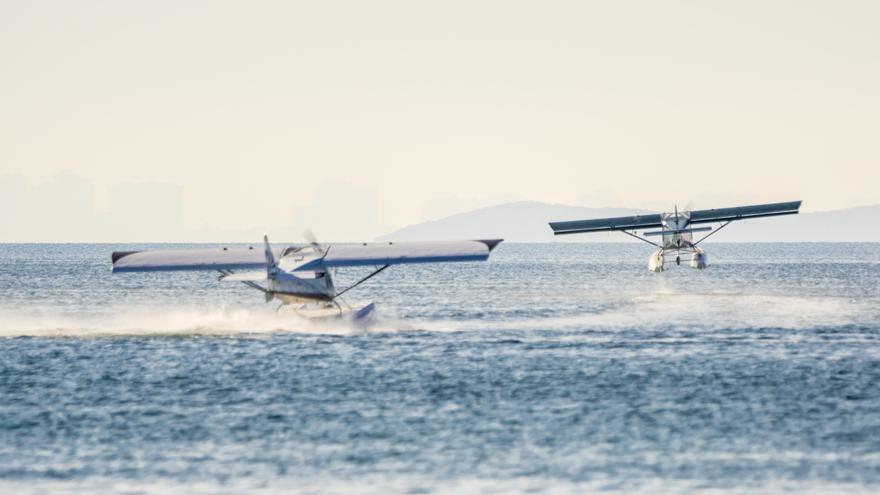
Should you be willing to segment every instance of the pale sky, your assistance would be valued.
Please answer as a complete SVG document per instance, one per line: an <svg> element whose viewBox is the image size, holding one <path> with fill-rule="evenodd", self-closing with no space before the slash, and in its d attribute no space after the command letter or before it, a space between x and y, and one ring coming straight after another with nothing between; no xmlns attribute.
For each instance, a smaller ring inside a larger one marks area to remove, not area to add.
<svg viewBox="0 0 880 495"><path fill-rule="evenodd" d="M805 212L880 203L880 1L568 1L335 1L0 1L0 241L248 240L264 231L295 241L306 226L328 240L368 239L409 224L507 201L532 200L574 205L661 208L687 204L702 208L803 198Z"/></svg>

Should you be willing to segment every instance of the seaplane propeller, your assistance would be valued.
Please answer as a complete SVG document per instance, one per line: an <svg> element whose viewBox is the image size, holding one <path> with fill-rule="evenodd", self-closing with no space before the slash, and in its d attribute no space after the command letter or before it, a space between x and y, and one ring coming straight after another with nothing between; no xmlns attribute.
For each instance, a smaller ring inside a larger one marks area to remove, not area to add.
<svg viewBox="0 0 880 495"><path fill-rule="evenodd" d="M323 246L318 240L314 233L311 229L307 229L300 234L309 242L309 244L319 252L323 254L325 252L325 248Z"/></svg>

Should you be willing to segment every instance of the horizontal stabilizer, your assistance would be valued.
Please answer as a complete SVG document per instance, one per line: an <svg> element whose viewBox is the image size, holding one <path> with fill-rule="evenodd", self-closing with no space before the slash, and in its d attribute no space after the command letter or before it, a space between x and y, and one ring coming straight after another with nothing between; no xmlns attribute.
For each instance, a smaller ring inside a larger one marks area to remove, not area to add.
<svg viewBox="0 0 880 495"><path fill-rule="evenodd" d="M713 229L710 227L698 227L694 228L690 228L673 230L673 229L657 231L647 232L644 233L644 237L645 236L672 235L677 234L698 232L709 231Z"/></svg>
<svg viewBox="0 0 880 495"><path fill-rule="evenodd" d="M234 273L219 277L219 281L236 281L240 282L247 281L263 281L267 279L267 273L264 269L260 271L253 271Z"/></svg>

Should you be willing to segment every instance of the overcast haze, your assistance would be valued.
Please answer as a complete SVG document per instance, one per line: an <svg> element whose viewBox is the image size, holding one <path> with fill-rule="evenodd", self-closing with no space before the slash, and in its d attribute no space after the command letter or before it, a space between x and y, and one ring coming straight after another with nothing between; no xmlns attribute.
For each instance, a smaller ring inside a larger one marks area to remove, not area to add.
<svg viewBox="0 0 880 495"><path fill-rule="evenodd" d="M307 226L327 240L372 238L411 224L502 202L525 200L598 207L667 208L678 202L700 208L803 198L806 212L880 203L880 29L880 2L774 1L746 2L514 2L366 2L0 1L0 241L251 240L262 231L294 241Z"/></svg>

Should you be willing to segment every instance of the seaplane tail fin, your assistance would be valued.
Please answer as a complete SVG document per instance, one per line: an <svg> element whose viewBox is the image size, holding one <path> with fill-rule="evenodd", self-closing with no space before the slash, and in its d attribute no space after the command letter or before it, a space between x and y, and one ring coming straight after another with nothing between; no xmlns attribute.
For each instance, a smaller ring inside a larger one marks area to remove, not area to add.
<svg viewBox="0 0 880 495"><path fill-rule="evenodd" d="M275 266L275 259L268 239L268 235L264 233L264 238L265 254L266 264L270 269Z"/></svg>

